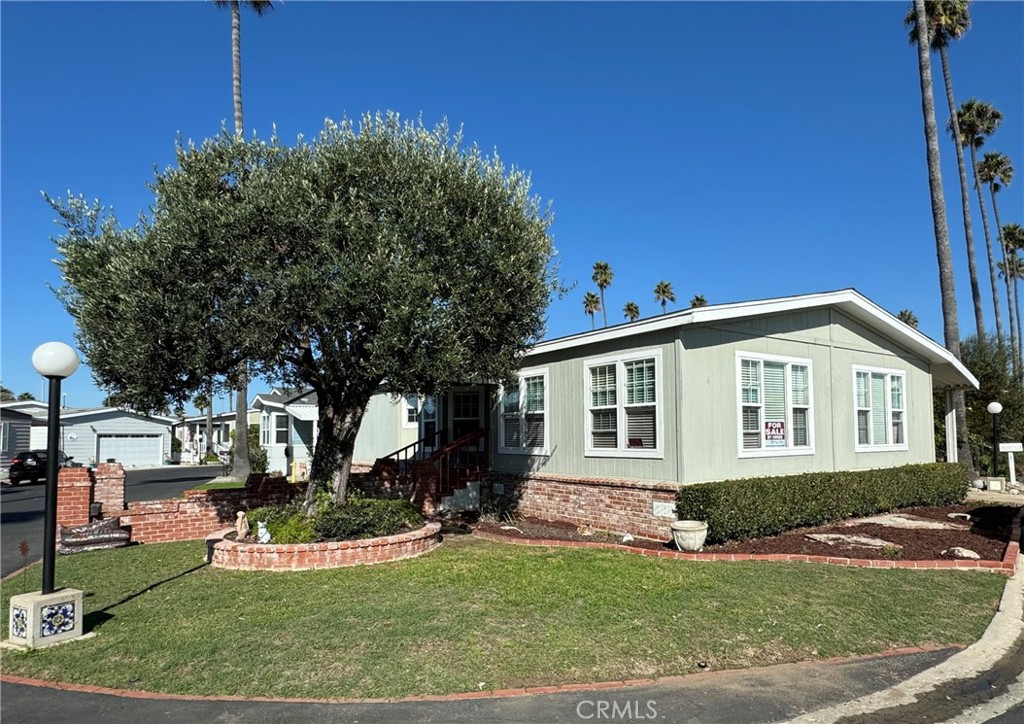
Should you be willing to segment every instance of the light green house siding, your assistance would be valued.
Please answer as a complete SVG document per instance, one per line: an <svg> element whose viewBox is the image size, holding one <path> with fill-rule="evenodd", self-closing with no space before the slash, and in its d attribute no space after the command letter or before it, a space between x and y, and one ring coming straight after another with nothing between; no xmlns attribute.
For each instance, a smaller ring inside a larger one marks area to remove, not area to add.
<svg viewBox="0 0 1024 724"><path fill-rule="evenodd" d="M356 441L353 462L357 464L371 464L378 459L414 442L419 439L417 427L406 427L403 422L406 412L403 398L394 398L388 394L379 391L373 395L367 407Z"/></svg>
<svg viewBox="0 0 1024 724"><path fill-rule="evenodd" d="M546 352L542 349L524 358L523 370L546 370L548 390L548 455L505 454L494 448L493 467L496 471L519 473L527 472L687 483L824 470L844 470L883 467L935 460L930 364L832 307L819 307L776 314L679 326ZM597 457L586 450L586 372L588 360L639 353L659 354L660 397L657 401L662 453L656 458L631 457L627 449L615 457ZM741 452L739 389L737 376L739 352L762 357L802 360L810 367L811 413L811 450L787 450L781 454L744 456ZM903 372L905 450L857 451L854 366ZM500 443L499 412L496 404L492 416L493 440Z"/></svg>
<svg viewBox="0 0 1024 724"><path fill-rule="evenodd" d="M549 455L502 454L496 447L493 457L493 469L506 472L538 472L589 477L611 477L669 481L677 479L679 468L676 416L678 396L676 390L678 343L678 330L665 330L619 340L606 341L563 351L528 355L523 365L523 370L546 369L549 405L547 412ZM661 355L656 373L659 377L661 396L656 402L662 435L659 458L615 457L596 457L586 450L585 420L588 413L585 397L586 384L585 375L588 361L635 354L639 352ZM492 415L493 440L498 440L499 424L496 406Z"/></svg>
<svg viewBox="0 0 1024 724"><path fill-rule="evenodd" d="M682 337L684 349L679 390L681 395L683 462L682 483L817 471L873 468L934 461L932 387L928 365L834 309L818 309L719 325L683 327ZM739 410L736 358L741 353L808 360L811 368L812 416L812 454L740 457ZM907 450L856 452L854 366L895 370L905 373L905 422Z"/></svg>

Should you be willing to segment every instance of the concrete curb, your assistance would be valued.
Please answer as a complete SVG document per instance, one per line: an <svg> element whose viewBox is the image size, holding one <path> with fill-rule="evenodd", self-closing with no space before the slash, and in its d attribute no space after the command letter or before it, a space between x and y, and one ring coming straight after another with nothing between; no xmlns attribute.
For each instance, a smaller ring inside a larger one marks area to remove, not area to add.
<svg viewBox="0 0 1024 724"><path fill-rule="evenodd" d="M861 715L917 702L917 697L927 693L939 686L952 681L971 678L994 667L1013 646L1024 629L1024 567L1018 559L1016 570L1005 586L998 610L981 638L973 644L934 667L887 689L841 704L811 712L791 720L786 724L831 724L844 717ZM1020 534L1020 514L1013 528L1018 541Z"/></svg>

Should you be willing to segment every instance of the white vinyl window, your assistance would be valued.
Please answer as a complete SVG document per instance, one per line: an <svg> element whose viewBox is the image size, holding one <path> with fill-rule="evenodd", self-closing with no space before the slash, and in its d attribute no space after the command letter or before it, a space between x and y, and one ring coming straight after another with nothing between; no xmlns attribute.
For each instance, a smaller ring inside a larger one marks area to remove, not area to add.
<svg viewBox="0 0 1024 724"><path fill-rule="evenodd" d="M863 451L894 449L906 449L905 393L906 377L904 371L869 368L854 368L855 432L856 450Z"/></svg>
<svg viewBox="0 0 1024 724"><path fill-rule="evenodd" d="M288 445L289 429L288 415L283 413L272 413L270 414L264 414L261 418L261 441L263 445Z"/></svg>
<svg viewBox="0 0 1024 724"><path fill-rule="evenodd" d="M548 451L548 424L547 369L522 371L520 375L518 388L503 389L500 406L500 441L501 452L527 454L546 455Z"/></svg>
<svg viewBox="0 0 1024 724"><path fill-rule="evenodd" d="M402 404L402 427L405 429L418 429L419 400L417 396L411 394L403 397Z"/></svg>
<svg viewBox="0 0 1024 724"><path fill-rule="evenodd" d="M808 454L813 453L813 441L811 364L809 360L772 357L747 353L737 353L739 457Z"/></svg>
<svg viewBox="0 0 1024 724"><path fill-rule="evenodd" d="M589 360L584 365L586 432L586 454L591 456L662 457L661 443L660 352L647 352L619 359Z"/></svg>
<svg viewBox="0 0 1024 724"><path fill-rule="evenodd" d="M260 425L261 433L261 445L265 446L270 444L271 436L271 415L268 413L262 413Z"/></svg>
<svg viewBox="0 0 1024 724"><path fill-rule="evenodd" d="M5 450L5 451L10 447L10 443L9 439L10 435L9 431L10 427L8 422L2 422L0 425L0 449Z"/></svg>

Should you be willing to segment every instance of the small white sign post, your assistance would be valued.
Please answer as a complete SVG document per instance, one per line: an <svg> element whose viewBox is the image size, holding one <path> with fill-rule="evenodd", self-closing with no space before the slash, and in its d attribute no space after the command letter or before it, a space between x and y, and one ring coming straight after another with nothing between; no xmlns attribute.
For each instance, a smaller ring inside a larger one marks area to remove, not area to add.
<svg viewBox="0 0 1024 724"><path fill-rule="evenodd" d="M1009 476L1011 483L1016 484L1014 456L1014 452L1024 452L1024 444L1020 443L999 443L999 452L1008 454Z"/></svg>

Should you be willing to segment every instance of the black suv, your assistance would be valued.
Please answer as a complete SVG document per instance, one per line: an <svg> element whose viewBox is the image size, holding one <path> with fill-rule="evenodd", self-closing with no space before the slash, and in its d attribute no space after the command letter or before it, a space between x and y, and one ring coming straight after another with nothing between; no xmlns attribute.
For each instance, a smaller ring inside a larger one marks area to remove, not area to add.
<svg viewBox="0 0 1024 724"><path fill-rule="evenodd" d="M15 487L24 481L37 482L45 480L47 464L47 450L32 450L19 452L12 458L10 468L10 484ZM73 458L68 456L62 451L58 451L59 467L75 467L79 465L72 462Z"/></svg>

